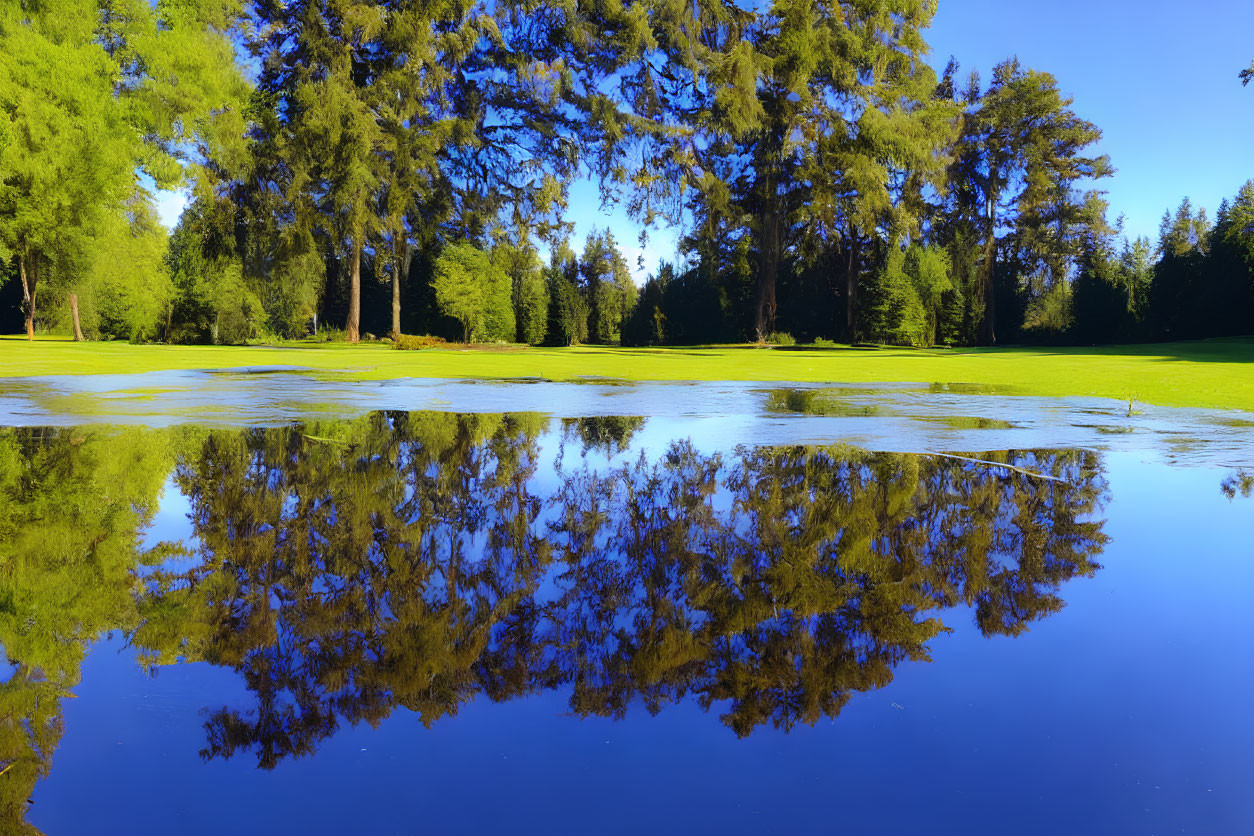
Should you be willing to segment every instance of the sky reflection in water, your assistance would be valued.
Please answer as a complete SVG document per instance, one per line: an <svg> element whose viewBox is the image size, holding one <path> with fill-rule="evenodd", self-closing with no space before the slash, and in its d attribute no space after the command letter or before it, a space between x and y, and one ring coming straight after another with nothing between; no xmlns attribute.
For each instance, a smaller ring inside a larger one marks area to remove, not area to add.
<svg viewBox="0 0 1254 836"><path fill-rule="evenodd" d="M1220 490L1231 469L1165 466L1132 453L1062 450L939 457L798 446L725 448L714 433L681 435L663 419L550 420L534 414L373 413L360 419L255 430L65 428L0 430L0 487L8 507L0 529L0 553L12 567L0 591L0 636L10 663L0 688L0 815L49 833L224 832L748 832L840 829L860 833L1242 832L1254 813L1247 753L1254 734L1244 700L1254 679L1243 593L1252 581L1250 500Z"/></svg>

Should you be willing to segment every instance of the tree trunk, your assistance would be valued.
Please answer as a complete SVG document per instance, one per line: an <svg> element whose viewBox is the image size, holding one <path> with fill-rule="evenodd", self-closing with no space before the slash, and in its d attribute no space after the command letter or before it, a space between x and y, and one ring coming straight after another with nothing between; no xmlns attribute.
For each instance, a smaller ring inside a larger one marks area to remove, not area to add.
<svg viewBox="0 0 1254 836"><path fill-rule="evenodd" d="M995 345L997 341L995 328L996 304L994 285L994 279L996 248L995 226L990 218L984 249L983 282L984 304L984 321L982 325L982 331L986 342L991 345Z"/></svg>
<svg viewBox="0 0 1254 836"><path fill-rule="evenodd" d="M763 214L761 227L762 235L759 270L758 300L755 324L756 335L759 342L765 341L766 337L776 330L776 315L777 309L776 290L779 255L779 223L777 215L768 210Z"/></svg>
<svg viewBox="0 0 1254 836"><path fill-rule="evenodd" d="M68 299L72 317L74 341L79 342L84 341L84 337L81 329L78 302L78 298L76 293L69 293Z"/></svg>
<svg viewBox="0 0 1254 836"><path fill-rule="evenodd" d="M856 241L851 228L846 247L846 336L850 343L856 342L856 337L857 291L858 287L855 258Z"/></svg>
<svg viewBox="0 0 1254 836"><path fill-rule="evenodd" d="M25 314L25 322L28 340L33 342L34 334L34 319L36 291L38 278L35 263L33 260L28 271L25 256L19 256L19 271L23 294L23 310Z"/></svg>
<svg viewBox="0 0 1254 836"><path fill-rule="evenodd" d="M987 228L984 249L983 280L982 282L985 306L982 330L985 341L990 345L995 345L997 341L995 324L996 306L994 283L996 244L995 198L990 194L986 199L986 218ZM993 183L995 179L994 174L990 172L989 183Z"/></svg>
<svg viewBox="0 0 1254 836"><path fill-rule="evenodd" d="M393 339L399 337L401 333L400 315L401 311L400 286L400 259L394 259L392 283L392 297L391 301L392 309L392 326L391 330Z"/></svg>
<svg viewBox="0 0 1254 836"><path fill-rule="evenodd" d="M349 309L346 330L346 340L351 343L355 343L359 341L361 299L360 298L360 268L362 247L359 240L354 240L351 271Z"/></svg>

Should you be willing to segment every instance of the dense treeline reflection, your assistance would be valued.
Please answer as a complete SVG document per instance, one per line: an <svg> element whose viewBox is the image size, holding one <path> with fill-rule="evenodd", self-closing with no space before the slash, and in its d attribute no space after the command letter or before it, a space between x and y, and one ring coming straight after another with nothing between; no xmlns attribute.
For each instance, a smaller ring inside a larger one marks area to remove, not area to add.
<svg viewBox="0 0 1254 836"><path fill-rule="evenodd" d="M636 705L653 712L684 698L700 702L739 736L767 724L784 729L837 715L853 693L886 685L904 660L926 660L944 608L967 607L985 635L1012 634L1061 607L1060 586L1074 576L1092 574L1106 539L1097 515L1107 493L1099 456L1081 450L993 454L978 461L813 447L747 448L712 456L683 441L650 455L631 452L641 419L615 418L564 422L556 435L542 416L388 413L358 419L260 430L0 430L0 639L7 663L0 686L0 818L18 822L62 735L61 703L77 683L85 648L109 631L121 631L151 669L180 661L203 661L237 670L253 697L248 705L210 707L205 758L250 752L264 768L312 751L342 724L377 723L402 706L430 725L476 697L500 701L555 688L568 694L572 714L620 717ZM191 539L153 547L145 533L169 473L190 504Z"/></svg>
<svg viewBox="0 0 1254 836"><path fill-rule="evenodd" d="M573 714L620 716L637 700L651 711L689 696L717 709L737 735L767 723L784 728L838 714L852 693L886 685L900 661L928 659L927 642L945 629L935 611L969 604L984 634L1017 634L1031 621L1062 607L1058 587L1073 576L1092 574L1105 539L1093 515L1106 491L1096 454L1081 452L1021 453L993 457L1009 468L953 458L879 454L840 448L759 448L709 456L675 442L662 456L599 471L582 460L559 459L557 490L542 491L537 475L542 418L395 414L345 424L210 434L177 468L177 482L190 499L198 550L190 569L158 571L147 579L135 641L155 664L182 658L235 667L257 699L249 709L221 708L209 720L207 758L251 750L267 768L285 757L309 753L341 723L378 722L402 705L429 725L479 694L498 701L550 688L570 688ZM614 430L567 426L563 436L619 450Z"/></svg>

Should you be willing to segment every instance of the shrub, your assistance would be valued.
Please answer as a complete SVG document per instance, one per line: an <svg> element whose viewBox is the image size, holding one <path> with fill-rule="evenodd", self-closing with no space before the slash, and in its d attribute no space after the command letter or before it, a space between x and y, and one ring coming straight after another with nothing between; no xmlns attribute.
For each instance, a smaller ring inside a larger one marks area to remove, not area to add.
<svg viewBox="0 0 1254 836"><path fill-rule="evenodd" d="M812 341L812 346L816 348L833 348L837 347L837 343L835 341L825 338L817 338Z"/></svg>
<svg viewBox="0 0 1254 836"><path fill-rule="evenodd" d="M796 340L789 332L773 332L767 336L766 341L769 345L788 347L796 345Z"/></svg>
<svg viewBox="0 0 1254 836"><path fill-rule="evenodd" d="M320 325L316 335L311 335L310 340L314 342L341 342L345 340L346 332L343 328L330 325Z"/></svg>
<svg viewBox="0 0 1254 836"><path fill-rule="evenodd" d="M446 345L446 341L442 337L425 335L409 335L399 334L394 337L392 348L399 350L425 350Z"/></svg>

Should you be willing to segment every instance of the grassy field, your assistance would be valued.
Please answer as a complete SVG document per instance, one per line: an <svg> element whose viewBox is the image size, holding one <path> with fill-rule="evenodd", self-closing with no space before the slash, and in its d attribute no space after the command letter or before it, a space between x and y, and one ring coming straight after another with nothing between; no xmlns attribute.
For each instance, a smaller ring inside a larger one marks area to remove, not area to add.
<svg viewBox="0 0 1254 836"><path fill-rule="evenodd" d="M562 380L593 376L638 380L720 380L871 383L882 382L958 383L994 386L1012 393L1053 396L1088 395L1172 406L1216 407L1254 411L1254 338L1092 348L1019 348L934 350L827 348L764 349L748 346L642 349L609 347L446 349L398 352L383 344L293 344L277 347L141 346L120 343L77 343L45 338L29 344L22 338L0 337L0 377L134 373L178 369L205 369L283 365L343 373L366 380L406 377L479 378L533 377Z"/></svg>

